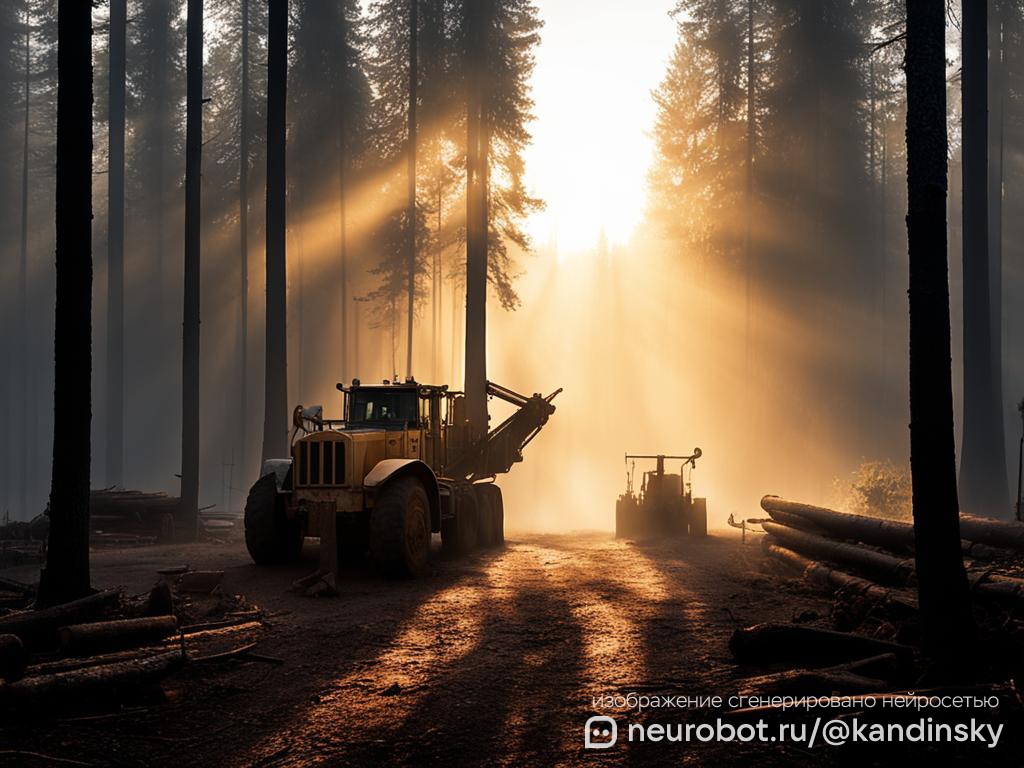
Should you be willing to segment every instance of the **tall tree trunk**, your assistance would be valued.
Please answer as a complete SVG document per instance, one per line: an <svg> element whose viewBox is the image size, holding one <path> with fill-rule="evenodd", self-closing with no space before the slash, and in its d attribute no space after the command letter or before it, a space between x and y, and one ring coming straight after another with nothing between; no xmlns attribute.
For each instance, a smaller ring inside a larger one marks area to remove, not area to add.
<svg viewBox="0 0 1024 768"><path fill-rule="evenodd" d="M416 196L417 130L417 102L418 68L417 42L418 36L418 0L409 0L409 92L408 115L408 208L407 216L408 280L407 290L408 296L406 377L413 376L412 367L414 319L415 309L415 291L417 264L417 248L416 239L417 229Z"/></svg>
<svg viewBox="0 0 1024 768"><path fill-rule="evenodd" d="M107 302L106 472L108 485L123 485L124 355L124 252L125 178L125 108L127 0L111 0L110 13L108 90L109 94L108 229Z"/></svg>
<svg viewBox="0 0 1024 768"><path fill-rule="evenodd" d="M249 196L248 182L250 153L249 109L250 90L249 71L249 0L241 0L241 81L240 104L239 222L240 277L239 401L240 417L238 427L239 433L240 461L243 477L248 478L248 383L249 376L248 361L248 292L249 288L248 265L249 257L248 234Z"/></svg>
<svg viewBox="0 0 1024 768"><path fill-rule="evenodd" d="M942 668L951 673L973 644L973 625L967 579L961 555L953 425L953 410L950 356L951 351L946 233L947 152L945 78L945 5L943 0L907 0L906 74L907 78L907 144L910 352L910 433L915 552L924 649Z"/></svg>
<svg viewBox="0 0 1024 768"><path fill-rule="evenodd" d="M483 117L483 86L485 59L485 30L489 22L489 0L483 0L467 8L470 47L467 65L469 83L467 93L467 211L466 234L467 247L465 357L465 386L467 413L471 435L480 438L488 429L486 390L486 301L488 260L486 230L486 165Z"/></svg>
<svg viewBox="0 0 1024 768"><path fill-rule="evenodd" d="M987 0L966 1L962 3L963 208L964 409L960 487L964 508L970 513L1002 517L1008 516L1010 508L1005 458L1000 391L994 377L999 350L993 349L988 227L987 134Z"/></svg>
<svg viewBox="0 0 1024 768"><path fill-rule="evenodd" d="M756 137L754 98L755 81L754 58L753 0L747 0L747 39L746 138L746 193L745 197L746 217L744 236L745 305L744 356L745 375L744 380L749 383L750 379L751 319L752 271L753 267L752 240L752 218L754 214L753 195L753 167Z"/></svg>
<svg viewBox="0 0 1024 768"><path fill-rule="evenodd" d="M60 0L58 7L58 94L56 160L56 291L54 347L54 430L52 474L49 506L50 522L46 565L41 574L38 595L39 604L57 604L81 597L90 591L89 554L89 516L91 396L91 324L92 260L91 247L92 123L91 4L73 0Z"/></svg>
<svg viewBox="0 0 1024 768"><path fill-rule="evenodd" d="M32 473L31 469L32 463L38 460L33 440L28 439L34 432L28 424L31 362L29 348L28 246L29 234L29 173L30 151L31 67L31 10L27 0L24 7L25 25L24 96L21 191L21 218L19 272L18 277L18 333L19 425L18 434L28 441L28 450L17 452L21 455L18 481L19 487L19 515L25 515L28 510L28 490Z"/></svg>
<svg viewBox="0 0 1024 768"><path fill-rule="evenodd" d="M999 426L998 438L1001 445L1005 446L1003 403L1002 328L1003 192L1005 96L1008 84L1005 66L1003 12L1005 0L989 0L988 37L988 104L989 108L988 133L988 229L990 320L992 352L992 383Z"/></svg>
<svg viewBox="0 0 1024 768"><path fill-rule="evenodd" d="M269 0L267 140L266 255L266 341L264 426L262 460L287 457L288 453L287 349L286 286L286 167L285 163L288 26L288 0Z"/></svg>
<svg viewBox="0 0 1024 768"><path fill-rule="evenodd" d="M349 78L348 47L348 20L342 8L342 27L340 33L340 67L342 74L342 81L337 85L335 97L337 146L339 252L340 270L341 342L340 359L341 381L347 381L350 374L349 352L348 259L348 226L347 217L348 153L346 119L344 97L347 91Z"/></svg>
<svg viewBox="0 0 1024 768"><path fill-rule="evenodd" d="M186 77L187 81L186 116L185 232L183 314L181 490L180 531L183 538L192 539L197 535L199 495L200 353L201 177L203 78L203 0L188 0L187 13Z"/></svg>

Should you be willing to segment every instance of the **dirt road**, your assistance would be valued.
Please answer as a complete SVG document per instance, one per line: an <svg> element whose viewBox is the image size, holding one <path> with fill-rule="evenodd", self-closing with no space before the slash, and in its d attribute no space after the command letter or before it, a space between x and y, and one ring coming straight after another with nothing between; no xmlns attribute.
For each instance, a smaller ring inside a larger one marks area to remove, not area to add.
<svg viewBox="0 0 1024 768"><path fill-rule="evenodd" d="M316 543L309 542L301 565L275 570L254 568L240 545L163 548L96 554L94 581L142 592L152 584L156 567L174 562L227 568L225 588L268 610L271 624L258 650L285 659L284 666L231 662L188 670L167 683L169 701L117 717L71 720L24 729L12 724L0 725L4 749L30 749L97 765L181 765L184 754L191 765L465 765L704 764L711 760L748 765L831 762L827 753L814 755L782 746L769 750L735 745L620 744L609 750L583 750L583 729L596 696L620 694L732 694L744 672L734 665L726 648L729 635L736 626L767 620L789 621L800 610L828 614L829 602L764 573L759 549L724 533L701 540L640 547L597 534L513 537L504 549L459 562L437 561L429 577L413 582L385 582L364 569L345 573L339 598L305 598L286 591L292 580L315 567ZM706 721L709 713L685 709L651 714L667 722Z"/></svg>

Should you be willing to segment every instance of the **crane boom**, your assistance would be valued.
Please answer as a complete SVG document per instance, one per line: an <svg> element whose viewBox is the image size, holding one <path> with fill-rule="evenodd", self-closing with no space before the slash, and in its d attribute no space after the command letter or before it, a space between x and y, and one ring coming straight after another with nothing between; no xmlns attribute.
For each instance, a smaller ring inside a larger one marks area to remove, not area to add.
<svg viewBox="0 0 1024 768"><path fill-rule="evenodd" d="M508 472L514 464L522 460L522 451L534 438L544 426L555 409L552 401L563 389L558 389L545 397L538 393L528 397L488 381L487 394L505 401L516 407L516 411L481 439L469 446L460 458L444 469L447 475L472 481Z"/></svg>

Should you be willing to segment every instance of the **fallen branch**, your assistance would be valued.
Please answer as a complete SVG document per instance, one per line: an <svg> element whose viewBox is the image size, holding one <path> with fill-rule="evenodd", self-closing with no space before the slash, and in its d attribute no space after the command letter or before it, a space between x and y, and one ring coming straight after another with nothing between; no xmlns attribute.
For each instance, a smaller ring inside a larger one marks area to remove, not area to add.
<svg viewBox="0 0 1024 768"><path fill-rule="evenodd" d="M741 663L769 663L779 661L807 661L830 662L849 661L885 654L892 654L902 663L909 663L912 658L913 650L909 646L850 633L846 633L803 626L765 623L735 630L730 638L729 649Z"/></svg>
<svg viewBox="0 0 1024 768"><path fill-rule="evenodd" d="M196 634L201 632L205 632L238 627L250 624L261 624L260 614L256 613L251 615L242 616L221 620L184 626L180 628L180 632L186 635Z"/></svg>
<svg viewBox="0 0 1024 768"><path fill-rule="evenodd" d="M191 657L189 660L193 662L200 662L221 661L244 656L249 652L256 647L256 643L252 643L222 652L199 657Z"/></svg>
<svg viewBox="0 0 1024 768"><path fill-rule="evenodd" d="M866 693L883 689L901 675L906 668L899 665L897 657L893 654L884 654L819 670L797 669L752 677L744 680L740 695L749 696L755 694L802 695L818 695Z"/></svg>

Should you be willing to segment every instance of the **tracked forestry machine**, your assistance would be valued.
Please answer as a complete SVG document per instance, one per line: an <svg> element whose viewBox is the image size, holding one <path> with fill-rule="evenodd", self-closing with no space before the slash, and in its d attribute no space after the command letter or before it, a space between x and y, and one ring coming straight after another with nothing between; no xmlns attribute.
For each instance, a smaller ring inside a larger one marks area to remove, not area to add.
<svg viewBox="0 0 1024 768"><path fill-rule="evenodd" d="M344 397L344 419L323 419L321 406L294 409L291 457L264 461L261 477L250 490L245 511L245 539L250 554L257 565L284 563L298 559L305 536L321 538L319 574L333 581L340 561L361 557L367 553L386 576L417 576L427 565L432 533L440 533L443 551L462 556L479 547L494 547L504 542L502 494L494 480L522 459L522 450L537 435L555 409L552 402L560 389L545 397L538 394L528 397L488 382L487 393L516 407L514 413L484 436L474 440L467 421L464 393L411 381L366 386L356 378L349 387L337 384Z"/></svg>
<svg viewBox="0 0 1024 768"><path fill-rule="evenodd" d="M627 485L626 492L619 496L616 505L616 538L684 537L703 537L707 535L707 509L706 498L693 498L691 476L697 460L702 456L701 448L695 448L693 454L686 456L652 455L625 455ZM634 492L635 460L655 460L655 469L643 472L640 492ZM666 473L665 460L679 460L683 462L678 473Z"/></svg>

